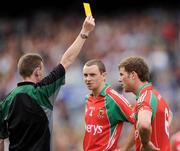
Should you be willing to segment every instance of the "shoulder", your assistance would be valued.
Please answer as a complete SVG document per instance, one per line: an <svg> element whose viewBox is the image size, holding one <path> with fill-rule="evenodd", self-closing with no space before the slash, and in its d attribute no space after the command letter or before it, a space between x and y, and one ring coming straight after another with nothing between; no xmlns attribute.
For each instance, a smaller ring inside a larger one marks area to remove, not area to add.
<svg viewBox="0 0 180 151"><path fill-rule="evenodd" d="M119 104L120 103L124 103L128 105L129 105L129 103L125 97L117 92L117 91L111 88L110 88L108 89L107 90L107 94L106 92L107 96L108 96L117 103Z"/></svg>
<svg viewBox="0 0 180 151"><path fill-rule="evenodd" d="M151 98L152 100L155 96L155 95L152 90L147 90L142 93L140 95L137 101L137 103L143 102L147 102L147 103L151 101Z"/></svg>
<svg viewBox="0 0 180 151"><path fill-rule="evenodd" d="M59 64L55 67L54 68L51 72L52 74L57 75L60 77L64 76L65 74L65 69L63 65L61 64Z"/></svg>
<svg viewBox="0 0 180 151"><path fill-rule="evenodd" d="M110 87L109 86L106 90L106 95L108 95L114 98L121 98L122 96L115 90Z"/></svg>
<svg viewBox="0 0 180 151"><path fill-rule="evenodd" d="M0 102L0 104L2 104L8 101L8 100L12 100L16 95L16 91L18 91L16 89L18 88L16 88L14 89L7 94Z"/></svg>
<svg viewBox="0 0 180 151"><path fill-rule="evenodd" d="M54 68L50 73L51 74L53 74L55 76L61 77L65 75L65 69L63 65L61 64L59 64L55 67Z"/></svg>
<svg viewBox="0 0 180 151"><path fill-rule="evenodd" d="M85 100L87 100L90 96L90 94L88 94L85 96Z"/></svg>

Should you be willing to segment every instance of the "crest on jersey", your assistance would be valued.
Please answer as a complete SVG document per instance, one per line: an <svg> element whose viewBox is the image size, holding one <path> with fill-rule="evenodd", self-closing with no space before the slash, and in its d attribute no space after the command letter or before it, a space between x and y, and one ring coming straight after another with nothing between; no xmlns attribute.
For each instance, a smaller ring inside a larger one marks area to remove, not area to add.
<svg viewBox="0 0 180 151"><path fill-rule="evenodd" d="M104 112L105 112L103 108L99 108L98 114L98 118L103 118L104 116Z"/></svg>

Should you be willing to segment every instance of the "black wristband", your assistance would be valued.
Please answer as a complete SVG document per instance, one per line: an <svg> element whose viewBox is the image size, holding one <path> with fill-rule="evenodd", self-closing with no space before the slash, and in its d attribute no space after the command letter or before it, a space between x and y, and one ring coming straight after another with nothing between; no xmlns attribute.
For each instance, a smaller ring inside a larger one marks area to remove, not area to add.
<svg viewBox="0 0 180 151"><path fill-rule="evenodd" d="M81 33L80 35L82 39L87 39L89 37L85 34Z"/></svg>

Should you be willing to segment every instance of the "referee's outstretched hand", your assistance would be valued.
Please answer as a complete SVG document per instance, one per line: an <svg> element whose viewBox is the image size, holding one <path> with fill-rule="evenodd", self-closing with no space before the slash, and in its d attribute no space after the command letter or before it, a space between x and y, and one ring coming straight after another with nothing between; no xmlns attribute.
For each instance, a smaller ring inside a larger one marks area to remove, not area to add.
<svg viewBox="0 0 180 151"><path fill-rule="evenodd" d="M83 26L81 32L82 33L88 36L90 32L94 29L95 25L95 18L94 20L93 16L87 16L85 20L84 21Z"/></svg>

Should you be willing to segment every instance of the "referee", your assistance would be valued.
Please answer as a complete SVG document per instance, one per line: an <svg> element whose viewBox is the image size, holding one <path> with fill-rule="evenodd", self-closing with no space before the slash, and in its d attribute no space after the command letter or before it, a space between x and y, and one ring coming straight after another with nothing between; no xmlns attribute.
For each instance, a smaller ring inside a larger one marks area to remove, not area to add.
<svg viewBox="0 0 180 151"><path fill-rule="evenodd" d="M33 53L29 53L22 56L19 60L18 64L18 68L19 72L23 79L23 81L17 84L17 87L9 93L9 94L4 100L0 102L0 148L4 151L4 139L9 137L9 151L50 151L51 146L50 143L51 126L52 122L49 122L52 117L53 106L56 95L61 87L65 81L65 73L69 66L73 63L75 59L78 55L81 49L89 34L95 27L95 22L93 16L88 16L85 20L79 35L78 35L76 39L63 55L59 63L52 71L48 76L44 77L44 66L42 57L38 54Z"/></svg>

